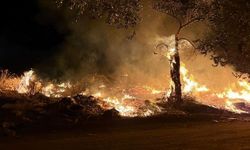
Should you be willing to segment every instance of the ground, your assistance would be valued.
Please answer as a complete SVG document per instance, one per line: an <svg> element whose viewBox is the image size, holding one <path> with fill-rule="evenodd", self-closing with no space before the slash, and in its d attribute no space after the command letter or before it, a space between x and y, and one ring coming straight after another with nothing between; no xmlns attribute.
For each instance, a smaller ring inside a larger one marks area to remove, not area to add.
<svg viewBox="0 0 250 150"><path fill-rule="evenodd" d="M67 150L76 150L80 149L84 150L95 149L105 150L112 149L122 150L143 149L161 150L166 149L229 149L235 150L240 149L250 149L250 145L249 141L250 137L250 122L239 120L232 120L230 119L217 121L212 119L207 120L183 119L181 118L177 120L165 119L159 119L144 120L138 120L134 119L130 120L105 121L99 120L80 127L66 129L68 130L52 129L45 129L34 135L34 131L27 132L19 137L7 137L0 139L0 150L16 150L14 149L23 150Z"/></svg>
<svg viewBox="0 0 250 150"><path fill-rule="evenodd" d="M98 99L91 96L77 96L70 98L51 99L40 95L29 96L25 95L19 95L15 94L0 95L0 150L79 150L110 150L115 149L119 150L148 149L156 150L175 149L230 149L234 150L239 149L250 149L250 114L238 114L200 104L192 100L186 99L182 104L177 107L171 103L162 103L158 104L165 110L160 114L148 117L125 118L120 116L116 110L103 110L97 103Z"/></svg>

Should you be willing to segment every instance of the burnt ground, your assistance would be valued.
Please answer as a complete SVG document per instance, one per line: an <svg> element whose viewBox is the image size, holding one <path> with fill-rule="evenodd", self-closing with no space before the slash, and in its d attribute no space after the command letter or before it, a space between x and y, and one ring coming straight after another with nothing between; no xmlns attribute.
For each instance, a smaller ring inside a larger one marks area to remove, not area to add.
<svg viewBox="0 0 250 150"><path fill-rule="evenodd" d="M102 110L97 106L93 97L76 97L73 104L69 99L63 99L51 100L39 95L32 97L14 96L10 97L0 96L0 116L0 150L41 150L62 150L81 149L85 150L92 149L116 149L120 150L131 149L217 149L250 149L250 115L239 115L198 104L191 101L187 101L177 110L170 109L165 106L168 112L173 112L146 118L123 118L116 116L116 111L106 111Z"/></svg>

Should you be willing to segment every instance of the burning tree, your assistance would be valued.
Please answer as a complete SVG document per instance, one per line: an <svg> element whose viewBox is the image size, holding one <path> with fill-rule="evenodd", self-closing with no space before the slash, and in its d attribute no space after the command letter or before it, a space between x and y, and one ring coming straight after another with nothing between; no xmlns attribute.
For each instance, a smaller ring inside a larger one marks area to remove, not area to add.
<svg viewBox="0 0 250 150"><path fill-rule="evenodd" d="M245 10L248 10L250 6L248 0L232 1L206 0L152 0L153 8L156 10L174 18L178 23L178 29L174 35L175 39L175 43L173 48L169 48L169 45L164 46L168 48L169 54L169 59L171 68L170 73L172 82L171 87L170 101L178 103L182 101L182 93L180 77L180 57L179 55L180 43L184 41L189 43L195 47L195 43L188 39L181 36L181 32L187 27L197 22L203 21L208 18L208 22L211 27L211 33L210 30L205 39L199 41L197 49L200 49L203 54L214 52L212 56L215 63L224 65L228 63L232 64L236 67L237 71L246 72L250 72L244 66L248 65L249 59L248 49L249 45L249 13ZM118 28L123 28L127 29L131 27L135 27L140 21L140 11L142 7L147 2L142 0L56 0L59 6L69 8L75 12L77 17L83 16L88 16L92 18L99 18L104 19L107 23L115 26ZM232 28L237 29L236 33ZM245 58L239 62L240 58ZM235 51L236 48L239 51Z"/></svg>
<svg viewBox="0 0 250 150"><path fill-rule="evenodd" d="M205 19L209 9L208 8L209 6L207 1L201 0L174 0L176 1L168 0L152 0L153 8L158 11L165 13L170 16L177 20L179 25L178 29L175 34L175 46L169 51L170 57L169 57L171 69L170 73L172 82L171 87L171 91L170 98L173 103L177 102L178 103L182 101L182 94L180 76L180 67L179 44L182 41L186 41L193 45L193 43L189 40L180 36L182 30L194 23L201 21ZM119 28L124 28L135 27L140 20L140 11L142 7L143 1L139 0L58 0L57 3L61 6L66 6L73 10L77 12L77 16L85 15L89 16L93 18L105 18L106 22Z"/></svg>
<svg viewBox="0 0 250 150"><path fill-rule="evenodd" d="M155 9L168 15L174 18L178 22L179 26L174 36L175 36L175 44L174 48L170 49L169 50L169 58L171 69L170 68L171 81L172 79L171 87L171 91L170 98L171 102L178 103L182 102L182 94L180 76L180 62L179 49L179 45L181 41L186 41L190 43L190 44L194 46L193 42L187 39L180 36L181 32L187 27L196 22L203 21L206 17L207 12L208 14L208 4L206 1L198 0L174 0L176 1L170 0L155 0L153 4L154 9Z"/></svg>

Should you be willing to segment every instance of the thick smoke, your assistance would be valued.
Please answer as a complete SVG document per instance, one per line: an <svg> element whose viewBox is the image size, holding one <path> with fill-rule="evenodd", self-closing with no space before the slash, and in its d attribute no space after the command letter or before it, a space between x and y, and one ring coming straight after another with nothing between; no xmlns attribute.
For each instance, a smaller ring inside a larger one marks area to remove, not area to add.
<svg viewBox="0 0 250 150"><path fill-rule="evenodd" d="M65 13L68 20L67 25L71 32L64 43L60 48L60 52L53 58L49 66L46 61L42 63L42 67L41 73L44 74L44 69L48 77L60 78L62 80L78 80L90 75L101 75L114 82L126 81L126 84L143 84L152 83L160 85L164 85L168 84L168 61L154 54L155 48L155 39L160 35L166 35L163 29L164 23L162 22L166 16L157 14L151 9L152 13L147 13L149 8L145 8L143 15L144 20L136 29L126 30L116 28L106 24L104 20L92 20L86 17L79 19L77 23L74 20L69 14ZM134 30L136 31L134 36L131 40L130 37L134 35ZM156 83L157 79L159 83Z"/></svg>
<svg viewBox="0 0 250 150"><path fill-rule="evenodd" d="M125 86L125 87L139 85L149 85L158 88L168 88L169 80L169 67L167 59L159 55L155 55L154 53L158 38L171 36L176 30L178 24L173 19L153 10L148 6L143 9L142 15L143 21L134 29L128 30L117 29L106 24L104 20L92 20L86 17L87 18L82 18L75 23L73 18L69 12L64 13L65 17L66 23L70 31L63 45L60 46L60 50L57 55L52 57L49 62L45 61L39 66L41 74L46 77L54 78L62 80L78 81L83 80L89 80L89 76L97 75L103 77L107 81L114 85ZM200 82L207 85L211 88L220 89L228 85L231 81L235 80L231 73L230 68L219 68L212 67L212 61L207 57L201 56L191 48L185 47L181 52L181 59L187 66L190 71L197 79ZM199 38L205 29L203 24L197 24L185 30L183 36L193 39ZM48 9L48 4L42 3L42 8L46 11L57 11L58 8ZM134 30L136 34L131 40L127 37L134 35Z"/></svg>

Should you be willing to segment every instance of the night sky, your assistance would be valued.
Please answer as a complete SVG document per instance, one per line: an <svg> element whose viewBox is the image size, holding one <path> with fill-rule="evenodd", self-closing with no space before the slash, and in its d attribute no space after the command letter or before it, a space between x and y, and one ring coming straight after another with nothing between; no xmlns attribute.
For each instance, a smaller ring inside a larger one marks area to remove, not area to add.
<svg viewBox="0 0 250 150"><path fill-rule="evenodd" d="M67 33L67 29L59 31L58 26L58 21L59 23L63 22L60 13L56 12L49 12L42 9L38 0L26 0L24 1L16 0L14 1L8 1L3 5L1 4L1 9L0 38L0 69L8 69L12 72L16 73L20 73L25 70L32 68L49 58L56 54L56 51L59 50L59 46L63 43ZM62 23L60 26L64 26Z"/></svg>

